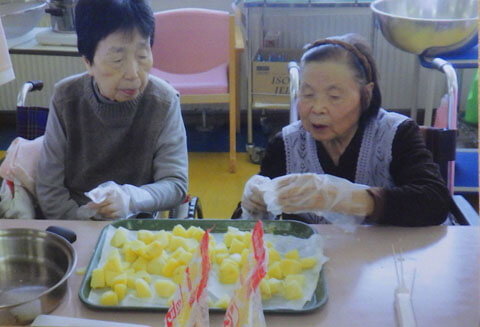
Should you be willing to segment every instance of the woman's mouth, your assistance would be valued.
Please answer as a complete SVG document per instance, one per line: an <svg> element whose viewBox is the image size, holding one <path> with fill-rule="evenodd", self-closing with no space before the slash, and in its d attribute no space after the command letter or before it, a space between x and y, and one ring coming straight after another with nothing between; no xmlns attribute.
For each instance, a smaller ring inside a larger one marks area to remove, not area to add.
<svg viewBox="0 0 480 327"><path fill-rule="evenodd" d="M313 124L312 122L312 127L316 130L323 130L327 128L329 126L322 124Z"/></svg>
<svg viewBox="0 0 480 327"><path fill-rule="evenodd" d="M127 95L128 96L132 96L136 94L137 90L138 89L121 89L121 92Z"/></svg>

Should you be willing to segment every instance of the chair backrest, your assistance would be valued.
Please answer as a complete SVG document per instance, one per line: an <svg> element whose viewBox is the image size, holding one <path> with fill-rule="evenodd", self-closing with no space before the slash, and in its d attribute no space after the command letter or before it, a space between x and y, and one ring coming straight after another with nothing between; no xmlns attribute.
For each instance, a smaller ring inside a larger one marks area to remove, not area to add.
<svg viewBox="0 0 480 327"><path fill-rule="evenodd" d="M186 74L190 74L197 73L209 70L219 65L228 63L229 59L229 13L225 11L210 10L204 9L185 8L165 11L155 13L155 35L152 50L154 62L154 67L163 71L171 73Z"/></svg>

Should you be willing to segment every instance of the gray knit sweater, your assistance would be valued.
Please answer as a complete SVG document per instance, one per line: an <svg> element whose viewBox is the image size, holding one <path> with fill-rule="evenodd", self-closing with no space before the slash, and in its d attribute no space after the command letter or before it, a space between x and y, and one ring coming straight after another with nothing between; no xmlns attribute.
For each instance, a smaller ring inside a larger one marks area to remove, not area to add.
<svg viewBox="0 0 480 327"><path fill-rule="evenodd" d="M139 186L149 192L155 200L154 207L139 208L146 212L169 209L180 203L186 195L188 182L188 163L185 128L182 120L178 93L165 82L151 75L145 91L134 100L119 103L102 100L95 94L93 78L84 73L64 79L57 84L51 101L49 115L42 152L38 167L36 186L37 197L43 213L47 219L76 219L77 208L89 200L83 195L103 182L113 181L119 184L130 184Z"/></svg>

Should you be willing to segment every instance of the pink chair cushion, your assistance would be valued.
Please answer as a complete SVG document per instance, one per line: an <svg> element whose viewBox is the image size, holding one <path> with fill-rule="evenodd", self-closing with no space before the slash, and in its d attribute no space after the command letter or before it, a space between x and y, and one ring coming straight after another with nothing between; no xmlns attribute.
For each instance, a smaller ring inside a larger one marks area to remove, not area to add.
<svg viewBox="0 0 480 327"><path fill-rule="evenodd" d="M199 94L223 94L228 93L228 76L227 72L228 66L227 64L223 64L207 71L193 74L174 74L154 68L151 69L150 73L167 81L182 95Z"/></svg>
<svg viewBox="0 0 480 327"><path fill-rule="evenodd" d="M194 74L208 71L229 61L229 15L227 11L187 8L155 12L155 36L152 50L154 62L154 67L162 71L175 74Z"/></svg>

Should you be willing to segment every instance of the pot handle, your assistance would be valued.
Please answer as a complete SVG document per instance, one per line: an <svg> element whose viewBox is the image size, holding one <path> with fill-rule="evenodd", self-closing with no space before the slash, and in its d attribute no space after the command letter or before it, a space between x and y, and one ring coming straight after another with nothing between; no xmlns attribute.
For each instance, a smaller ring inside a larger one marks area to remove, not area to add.
<svg viewBox="0 0 480 327"><path fill-rule="evenodd" d="M50 226L45 230L47 231L58 235L61 236L71 243L73 243L76 241L77 237L74 231L71 230L67 228L58 226Z"/></svg>
<svg viewBox="0 0 480 327"><path fill-rule="evenodd" d="M55 16L59 17L63 16L63 10L60 8L48 8L44 10L46 11L45 12L53 16Z"/></svg>

